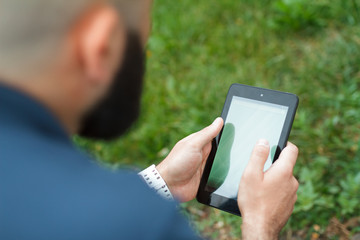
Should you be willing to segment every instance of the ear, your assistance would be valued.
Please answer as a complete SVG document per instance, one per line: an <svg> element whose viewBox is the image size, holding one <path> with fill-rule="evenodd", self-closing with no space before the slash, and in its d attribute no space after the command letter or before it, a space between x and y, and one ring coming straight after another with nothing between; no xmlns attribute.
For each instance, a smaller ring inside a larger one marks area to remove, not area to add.
<svg viewBox="0 0 360 240"><path fill-rule="evenodd" d="M116 11L111 7L102 5L98 5L83 16L76 30L77 31L76 35L77 41L76 47L77 57L83 72L88 80L92 81L95 83L102 83L105 81L110 81L115 72L118 68L122 59L126 39L125 36L125 30Z"/></svg>

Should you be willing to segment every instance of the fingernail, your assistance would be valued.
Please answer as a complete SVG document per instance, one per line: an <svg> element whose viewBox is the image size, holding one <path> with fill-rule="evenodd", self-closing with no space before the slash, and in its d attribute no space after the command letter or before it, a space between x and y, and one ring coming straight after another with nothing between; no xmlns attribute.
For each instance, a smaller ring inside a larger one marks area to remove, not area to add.
<svg viewBox="0 0 360 240"><path fill-rule="evenodd" d="M221 117L218 117L213 121L212 125L218 125L220 123L221 119Z"/></svg>
<svg viewBox="0 0 360 240"><path fill-rule="evenodd" d="M269 146L269 142L265 139L259 139L257 143L257 145L268 146Z"/></svg>

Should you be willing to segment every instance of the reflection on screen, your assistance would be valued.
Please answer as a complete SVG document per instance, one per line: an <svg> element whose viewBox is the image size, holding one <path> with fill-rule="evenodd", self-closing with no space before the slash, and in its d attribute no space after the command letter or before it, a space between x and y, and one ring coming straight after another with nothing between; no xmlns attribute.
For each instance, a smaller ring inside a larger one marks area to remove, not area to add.
<svg viewBox="0 0 360 240"><path fill-rule="evenodd" d="M267 139L271 147L269 156L264 167L265 172L271 165L280 137L288 109L288 107L234 96L229 109L220 141L207 184L206 190L225 197L236 199L240 180L250 158L252 150L256 143L260 138Z"/></svg>

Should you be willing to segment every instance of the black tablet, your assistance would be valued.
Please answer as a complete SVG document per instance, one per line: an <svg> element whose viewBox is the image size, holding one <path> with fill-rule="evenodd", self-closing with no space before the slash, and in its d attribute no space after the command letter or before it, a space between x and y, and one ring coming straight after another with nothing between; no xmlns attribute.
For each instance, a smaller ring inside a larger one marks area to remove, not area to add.
<svg viewBox="0 0 360 240"><path fill-rule="evenodd" d="M213 140L212 149L208 158L202 177L197 195L197 200L201 203L235 214L240 216L240 212L237 204L237 197L240 180L250 158L252 150L259 139L268 139L270 146L270 153L264 167L264 171L268 169L271 165L278 157L280 153L287 143L298 104L298 97L293 94L238 84L233 84L229 89L221 116L224 120L224 126L220 134Z"/></svg>

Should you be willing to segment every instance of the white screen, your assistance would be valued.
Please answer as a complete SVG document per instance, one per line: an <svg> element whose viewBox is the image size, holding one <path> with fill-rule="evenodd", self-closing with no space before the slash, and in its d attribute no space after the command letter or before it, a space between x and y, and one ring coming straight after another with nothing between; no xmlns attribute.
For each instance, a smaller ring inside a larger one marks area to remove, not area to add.
<svg viewBox="0 0 360 240"><path fill-rule="evenodd" d="M257 141L262 138L268 140L270 145L271 150L264 167L264 172L271 166L273 159L280 137L286 117L288 107L234 96L232 99L221 138L207 184L207 189L211 189L215 194L230 198L236 199L240 180L250 158L253 149Z"/></svg>

